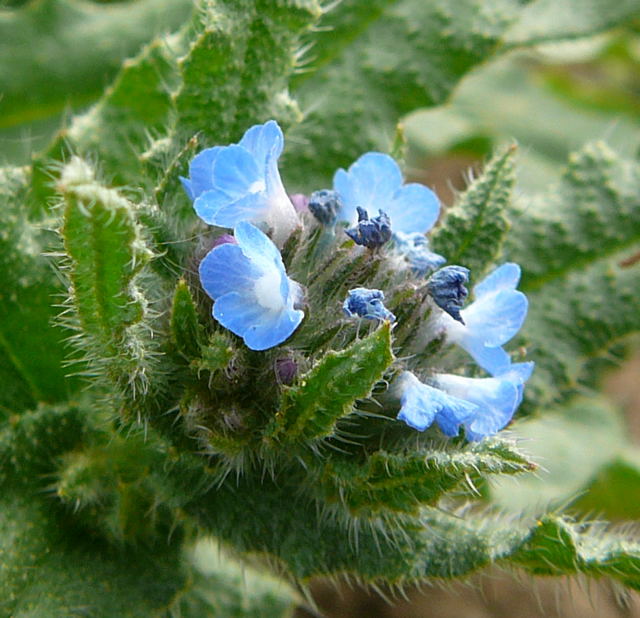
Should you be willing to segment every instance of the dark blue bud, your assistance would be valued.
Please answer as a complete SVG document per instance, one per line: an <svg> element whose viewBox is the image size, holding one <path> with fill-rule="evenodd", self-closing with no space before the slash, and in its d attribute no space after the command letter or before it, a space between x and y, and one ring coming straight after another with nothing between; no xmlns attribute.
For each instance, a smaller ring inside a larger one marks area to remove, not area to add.
<svg viewBox="0 0 640 618"><path fill-rule="evenodd" d="M383 211L379 209L379 216L369 220L367 211L361 207L357 207L358 217L358 224L353 228L344 231L345 233L359 245L372 249L378 248L390 240L392 235L390 217Z"/></svg>
<svg viewBox="0 0 640 618"><path fill-rule="evenodd" d="M381 290L362 288L356 288L349 291L349 295L343 304L343 309L346 315L350 317L360 317L373 320L388 320L391 322L395 322L395 315L386 309L383 303L384 295Z"/></svg>
<svg viewBox="0 0 640 618"><path fill-rule="evenodd" d="M333 226L336 221L338 212L342 207L342 203L339 194L332 190L319 190L311 194L308 204L308 208L319 222L327 226Z"/></svg>
<svg viewBox="0 0 640 618"><path fill-rule="evenodd" d="M465 323L460 313L462 306L468 295L468 291L464 284L468 283L469 277L469 269L459 266L447 266L435 272L430 278L427 284L429 293L436 304L453 318L463 324Z"/></svg>

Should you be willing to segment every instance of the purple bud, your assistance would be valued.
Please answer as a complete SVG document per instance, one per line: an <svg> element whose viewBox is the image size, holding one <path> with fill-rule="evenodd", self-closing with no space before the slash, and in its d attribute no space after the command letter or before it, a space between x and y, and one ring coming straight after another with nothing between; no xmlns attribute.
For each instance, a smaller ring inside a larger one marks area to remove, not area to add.
<svg viewBox="0 0 640 618"><path fill-rule="evenodd" d="M286 385L292 384L296 377L298 368L296 362L290 358L283 358L275 360L275 367L276 377L279 384Z"/></svg>
<svg viewBox="0 0 640 618"><path fill-rule="evenodd" d="M212 248L225 244L238 244L234 236L229 234L223 234L214 240Z"/></svg>
<svg viewBox="0 0 640 618"><path fill-rule="evenodd" d="M302 194L293 194L288 196L295 209L299 213L307 212L308 210L309 199L306 195Z"/></svg>

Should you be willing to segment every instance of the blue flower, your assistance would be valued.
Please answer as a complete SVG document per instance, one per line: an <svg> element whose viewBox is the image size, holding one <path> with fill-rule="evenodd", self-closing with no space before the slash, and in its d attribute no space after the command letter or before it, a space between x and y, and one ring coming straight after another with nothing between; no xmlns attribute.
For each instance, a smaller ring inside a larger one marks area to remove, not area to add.
<svg viewBox="0 0 640 618"><path fill-rule="evenodd" d="M222 227L232 228L242 221L264 223L272 229L274 241L281 247L291 232L299 223L298 216L282 184L277 165L284 143L282 131L276 122L272 120L264 124L251 127L238 144L210 148L201 152L191 161L189 169L190 179L181 178L185 190L194 203L195 211L206 223Z"/></svg>
<svg viewBox="0 0 640 618"><path fill-rule="evenodd" d="M304 313L296 308L302 297L300 285L288 278L279 251L265 234L248 222L239 222L235 227L234 233L238 244L224 243L212 249L201 262L199 268L201 283L207 294L214 300L213 317L226 328L242 338L247 346L253 350L264 350L280 344L290 336L304 318Z"/></svg>
<svg viewBox="0 0 640 618"><path fill-rule="evenodd" d="M360 317L373 320L388 320L394 323L395 319L395 315L385 308L383 303L384 295L381 290L362 288L356 288L349 291L349 295L343 304L343 309L346 315L350 317Z"/></svg>
<svg viewBox="0 0 640 618"><path fill-rule="evenodd" d="M432 227L438 218L440 206L437 196L425 186L415 183L403 185L402 174L398 165L390 156L381 153L371 152L365 154L350 166L348 171L340 169L334 174L334 189L341 195L342 205L337 218L353 226L356 222L357 207L361 207L373 218L381 209L390 217L395 232L412 233L424 233Z"/></svg>
<svg viewBox="0 0 640 618"><path fill-rule="evenodd" d="M478 441L488 436L495 434L509 423L522 400L524 385L533 371L534 362L512 364L502 372L491 378L470 378L447 374L439 374L434 377L434 384L448 395L468 402L477 406L474 415L461 423L465 428L466 438L472 441ZM457 428L455 432L447 435L457 435Z"/></svg>
<svg viewBox="0 0 640 618"><path fill-rule="evenodd" d="M367 211L360 207L357 207L358 217L358 224L353 228L345 230L346 234L357 244L372 249L376 249L380 247L391 239L391 223L387 214L380 209L379 216L369 219Z"/></svg>
<svg viewBox="0 0 640 618"><path fill-rule="evenodd" d="M468 281L469 277L469 269L459 266L447 266L435 272L429 280L427 285L429 293L437 305L455 320L463 324L465 324L460 312L462 306L468 295L468 291L465 285Z"/></svg>
<svg viewBox="0 0 640 618"><path fill-rule="evenodd" d="M425 235L421 233L413 233L393 232L393 252L403 258L412 270L418 276L423 276L440 267L446 262L446 258L440 255L430 251L428 241Z"/></svg>
<svg viewBox="0 0 640 618"><path fill-rule="evenodd" d="M526 296L516 289L520 276L520 267L514 263L506 263L495 270L474 287L475 301L459 312L465 324L458 322L444 312L441 316L440 324L444 326L447 340L458 345L467 351L482 368L494 375L506 370L510 365L510 356L500 347L506 343L519 331L527 315L528 303Z"/></svg>
<svg viewBox="0 0 640 618"><path fill-rule="evenodd" d="M401 408L397 417L411 427L419 431L423 431L435 421L446 435L452 437L457 435L460 425L476 415L478 406L473 403L449 395L443 391L423 383L411 372L406 371L402 373L394 387L399 394L401 403Z"/></svg>

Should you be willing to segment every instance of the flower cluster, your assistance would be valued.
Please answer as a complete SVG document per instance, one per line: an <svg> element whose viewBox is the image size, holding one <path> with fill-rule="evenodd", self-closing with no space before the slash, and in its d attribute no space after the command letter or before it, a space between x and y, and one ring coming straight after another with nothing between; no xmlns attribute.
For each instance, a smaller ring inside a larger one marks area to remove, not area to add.
<svg viewBox="0 0 640 618"><path fill-rule="evenodd" d="M369 281L349 290L342 306L344 319L369 320L373 328L382 321L396 323L396 316L384 305L385 291L392 299L393 281L408 281L427 300L426 328L432 337L464 349L489 376L472 377L440 372L396 360L390 392L399 404L398 419L421 432L435 423L446 436L457 437L462 427L468 440L479 440L506 427L522 400L524 385L533 370L533 363L513 363L503 347L519 330L527 314L527 299L517 288L521 269L510 262L497 268L473 288L473 302L467 304L469 273L463 265L444 266L446 258L430 251L426 235L436 222L440 211L439 199L429 188L417 183L405 184L399 166L389 155L373 152L364 154L347 169L335 172L332 188L315 191L309 196L287 196L276 165L284 145L283 134L275 120L250 128L238 143L205 149L190 162L189 177L181 180L198 216L210 225L233 231L233 236L223 234L199 265L201 285L214 302L212 313L217 322L240 337L251 350L267 350L290 339L305 317L303 305L314 311L301 284L288 277L280 250L297 228L302 238L313 237L305 229L328 230L329 252L350 243L353 260L359 255L366 261L382 260L398 276L385 279L392 288L383 290L364 287ZM299 271L301 281L320 264L308 264ZM318 259L317 248L306 252L308 259ZM290 383L293 377L278 382Z"/></svg>

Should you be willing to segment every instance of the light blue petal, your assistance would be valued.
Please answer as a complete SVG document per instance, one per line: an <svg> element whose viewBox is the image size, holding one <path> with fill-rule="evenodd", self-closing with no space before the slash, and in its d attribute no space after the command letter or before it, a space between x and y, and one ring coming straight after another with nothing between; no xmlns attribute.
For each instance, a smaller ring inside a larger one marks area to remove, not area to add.
<svg viewBox="0 0 640 618"><path fill-rule="evenodd" d="M201 262L199 268L200 279L203 287L208 295L215 300L224 295L231 292L250 293L254 288L255 282L261 273L246 257L239 246L229 243L213 248Z"/></svg>
<svg viewBox="0 0 640 618"><path fill-rule="evenodd" d="M454 437L458 435L460 426L475 417L478 411L478 406L468 401L449 395L438 389L434 389L439 391L443 406L438 413L435 420L443 433L449 437Z"/></svg>
<svg viewBox="0 0 640 618"><path fill-rule="evenodd" d="M220 324L240 337L244 337L245 332L253 326L264 321L265 311L255 300L251 293L242 293L234 291L226 294L220 297L214 302L213 311L213 316Z"/></svg>
<svg viewBox="0 0 640 618"><path fill-rule="evenodd" d="M228 196L230 201L235 201L250 193L257 193L265 190L264 166L259 167L254 156L244 148L235 144L221 149L216 158L213 167L213 188Z"/></svg>
<svg viewBox="0 0 640 618"><path fill-rule="evenodd" d="M284 143L284 137L281 129L276 121L271 120L261 125L256 125L247 130L238 145L251 152L259 164L265 165L269 156L273 156L277 160L282 152Z"/></svg>
<svg viewBox="0 0 640 618"><path fill-rule="evenodd" d="M218 154L225 147L217 146L216 147L205 149L193 158L189 167L189 172L192 195L192 199L196 198L204 192L214 188L213 181L213 167Z"/></svg>
<svg viewBox="0 0 640 618"><path fill-rule="evenodd" d="M507 369L499 373L498 377L509 380L517 387L518 393L518 399L516 405L516 410L522 401L524 392L524 385L531 375L535 366L535 362L524 362L510 365Z"/></svg>
<svg viewBox="0 0 640 618"><path fill-rule="evenodd" d="M184 177L180 176L179 177L179 178L187 195L189 199L194 200L195 196L190 180Z"/></svg>
<svg viewBox="0 0 640 618"><path fill-rule="evenodd" d="M480 367L492 375L495 375L508 369L511 363L509 354L500 346L490 347L485 345L481 338L468 337L459 341L459 345L469 353Z"/></svg>
<svg viewBox="0 0 640 618"><path fill-rule="evenodd" d="M246 344L250 349L257 350L263 350L268 349L277 345L288 339L299 325L304 317L304 313L299 310L290 310L268 315L261 323L253 325L244 333L243 338Z"/></svg>
<svg viewBox="0 0 640 618"><path fill-rule="evenodd" d="M255 350L264 350L275 346L287 339L294 331L300 323L304 316L304 312L296 310L279 312L267 312L249 295L233 292L220 297L214 304L213 315L223 326L241 337L249 348Z"/></svg>
<svg viewBox="0 0 640 618"><path fill-rule="evenodd" d="M339 195L341 207L336 214L336 220L352 223L357 219L357 207L355 194L352 190L352 185L350 181L348 173L343 169L338 169L334 175L333 183L334 189Z"/></svg>
<svg viewBox="0 0 640 618"><path fill-rule="evenodd" d="M401 376L399 386L401 390L401 408L397 418L418 431L423 431L436 420L444 433L449 436L457 435L460 424L472 418L477 410L477 406L469 402L451 396L441 390L420 382L411 372L406 372Z"/></svg>
<svg viewBox="0 0 640 618"><path fill-rule="evenodd" d="M194 208L199 217L209 224L224 227L231 228L241 221L259 219L266 208L264 194L249 194L235 201L230 201L228 195L213 189L200 195L194 202Z"/></svg>
<svg viewBox="0 0 640 618"><path fill-rule="evenodd" d="M474 441L478 441L486 437L493 435L505 427L511 420L520 400L520 397L517 386L507 381L500 381L499 386L492 395L490 400L487 400L485 407L481 405L481 409L472 422L465 425L466 433L468 439Z"/></svg>
<svg viewBox="0 0 640 618"><path fill-rule="evenodd" d="M393 199L388 205L386 211L391 220L391 225L394 232L413 233L413 232L424 233L431 229L437 220L440 212L440 203L435 193L425 186L415 183L402 186L396 193Z"/></svg>
<svg viewBox="0 0 640 618"><path fill-rule="evenodd" d="M284 267L280 253L275 245L266 234L250 223L246 221L240 221L236 226L234 232L236 239L244 254L260 268L265 267L271 267L274 263L280 271L284 272Z"/></svg>
<svg viewBox="0 0 640 618"><path fill-rule="evenodd" d="M478 408L473 418L464 423L468 439L475 441L487 436L492 435L501 429L510 421L517 406L519 396L517 386L508 380L497 378L469 378L447 374L440 374L435 377L438 387L453 396L475 404Z"/></svg>
<svg viewBox="0 0 640 618"><path fill-rule="evenodd" d="M521 274L521 270L519 265L514 263L505 263L496 269L475 286L473 291L476 298L479 298L489 293L495 292L506 289L515 289L519 282Z"/></svg>
<svg viewBox="0 0 640 618"><path fill-rule="evenodd" d="M488 346L500 346L509 341L520 329L526 317L528 306L527 298L523 293L512 289L502 289L494 293L487 293L481 296L461 312L463 318L467 328L468 336L480 339Z"/></svg>
<svg viewBox="0 0 640 618"><path fill-rule="evenodd" d="M381 153L371 152L363 155L351 165L347 173L340 170L334 175L334 189L340 194L345 208L338 215L340 220L344 220L350 223L355 223L355 208L359 206L365 209L371 217L377 216L379 209L385 210L402 184L403 178L399 167L391 156ZM350 219L343 218L343 215L352 215Z"/></svg>
<svg viewBox="0 0 640 618"><path fill-rule="evenodd" d="M433 423L437 413L441 410L442 406L438 399L433 396L433 388L419 382L416 378L411 384L404 389L401 398L401 408L396 419L401 420L411 427L419 431L423 431Z"/></svg>

